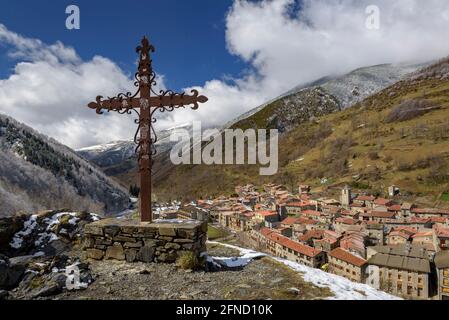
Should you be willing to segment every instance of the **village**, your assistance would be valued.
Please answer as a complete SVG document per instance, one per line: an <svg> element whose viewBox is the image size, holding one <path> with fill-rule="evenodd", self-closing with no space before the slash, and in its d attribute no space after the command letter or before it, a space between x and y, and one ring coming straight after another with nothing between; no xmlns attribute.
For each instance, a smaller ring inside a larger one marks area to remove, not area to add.
<svg viewBox="0 0 449 320"><path fill-rule="evenodd" d="M163 219L190 219L205 220L234 234L244 246L282 258L344 277L354 282L365 283L375 288L406 299L433 300L449 300L449 210L421 207L417 205L399 200L397 187L393 186L388 189L389 198L382 198L367 194L355 194L347 185L341 189L340 199L320 197L311 193L311 186L299 185L296 194L289 192L283 185L267 184L259 188L253 185L239 186L235 187L235 194L230 197L222 196L212 200L201 200L183 205L179 203L174 209L158 208L157 215Z"/></svg>

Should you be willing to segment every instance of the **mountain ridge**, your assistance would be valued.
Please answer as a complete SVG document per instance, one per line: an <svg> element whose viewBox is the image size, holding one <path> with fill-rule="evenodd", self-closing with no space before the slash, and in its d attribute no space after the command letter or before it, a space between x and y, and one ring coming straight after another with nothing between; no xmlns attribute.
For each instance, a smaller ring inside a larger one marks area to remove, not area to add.
<svg viewBox="0 0 449 320"><path fill-rule="evenodd" d="M0 160L2 164L0 168L0 198L3 205L0 215L11 215L19 211L33 211L66 207L77 210L90 210L110 214L116 213L126 209L129 203L129 198L126 189L92 165L81 158L71 149L8 116L0 114Z"/></svg>

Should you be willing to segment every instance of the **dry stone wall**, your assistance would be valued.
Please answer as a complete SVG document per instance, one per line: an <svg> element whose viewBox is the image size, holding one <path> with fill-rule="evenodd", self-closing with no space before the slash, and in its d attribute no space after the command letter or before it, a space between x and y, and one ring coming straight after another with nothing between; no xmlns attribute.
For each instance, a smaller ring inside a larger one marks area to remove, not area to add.
<svg viewBox="0 0 449 320"><path fill-rule="evenodd" d="M125 260L130 263L139 261L143 262L172 263L184 252L192 252L199 257L201 253L206 251L207 229L207 223L193 220L174 220L158 221L155 223L144 223L134 220L105 219L86 225L84 229L83 242L83 247L87 254L88 258L99 260L106 259Z"/></svg>

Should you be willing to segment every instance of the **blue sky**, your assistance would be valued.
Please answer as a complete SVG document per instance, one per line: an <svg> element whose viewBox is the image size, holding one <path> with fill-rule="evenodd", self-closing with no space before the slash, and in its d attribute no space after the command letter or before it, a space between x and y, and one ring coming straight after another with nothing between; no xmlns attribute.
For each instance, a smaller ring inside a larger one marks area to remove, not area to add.
<svg viewBox="0 0 449 320"><path fill-rule="evenodd" d="M226 48L225 33L226 14L232 4L232 0L194 0L184 1L176 0L118 1L114 0L76 1L32 0L0 1L0 23L25 37L39 39L48 44L52 44L59 40L68 46L73 46L84 61L90 59L95 55L100 55L108 58L115 62L126 72L133 73L135 69L134 63L136 56L134 49L144 34L149 36L157 50L153 58L156 71L165 75L166 86L176 90L195 85L201 85L206 81L212 79L220 79L227 76L238 77L248 66L239 58L230 54ZM65 25L65 8L71 4L79 5L81 13L81 30L66 30ZM15 63L5 56L6 47L0 48L0 77L6 77Z"/></svg>

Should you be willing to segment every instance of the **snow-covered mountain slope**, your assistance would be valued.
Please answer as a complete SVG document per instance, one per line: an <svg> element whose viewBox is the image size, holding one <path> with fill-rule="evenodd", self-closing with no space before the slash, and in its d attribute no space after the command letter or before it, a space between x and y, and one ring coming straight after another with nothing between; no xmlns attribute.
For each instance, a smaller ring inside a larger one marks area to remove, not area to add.
<svg viewBox="0 0 449 320"><path fill-rule="evenodd" d="M4 115L0 115L0 216L10 215L20 211L26 212L47 209L67 208L73 210L88 210L111 214L121 211L128 207L129 201L128 191L108 177L102 172L80 157L72 150L67 147Z"/></svg>
<svg viewBox="0 0 449 320"><path fill-rule="evenodd" d="M116 177L126 184L137 184L137 158L135 153L136 145L133 140L127 141L118 141L100 145L92 146L76 150L79 155L98 166L109 176ZM178 131L183 130L191 131L193 124L184 124L179 126L174 127L158 131L157 134L158 140L156 144L157 154L154 159L153 174L156 179L164 175L167 171L171 169L171 163L169 159L169 153L172 147L176 142L170 142L170 136Z"/></svg>
<svg viewBox="0 0 449 320"><path fill-rule="evenodd" d="M342 109L347 108L363 100L367 97L405 78L410 74L430 64L431 63L424 63L420 64L386 64L367 67L357 69L347 74L339 76L327 76L307 84L298 86L276 98L243 114L223 126L223 128L228 128L239 125L246 120L251 118L265 109L280 101L289 100L298 100L296 97L307 94L319 88L322 93L337 101ZM306 105L301 100L296 104L290 104L294 109L298 108L311 107Z"/></svg>
<svg viewBox="0 0 449 320"><path fill-rule="evenodd" d="M106 167L111 166L126 160L134 156L136 146L133 141L118 141L100 145L92 146L76 150L77 153L90 161L101 167Z"/></svg>
<svg viewBox="0 0 449 320"><path fill-rule="evenodd" d="M99 145L91 146L75 150L77 153L90 161L103 168L116 165L131 158L135 159L135 154L136 144L131 140L126 141L117 141ZM170 136L178 130L191 130L191 124L185 124L183 125L170 128L157 132L158 140L156 144L158 153L162 153L170 149L173 144L170 140Z"/></svg>

